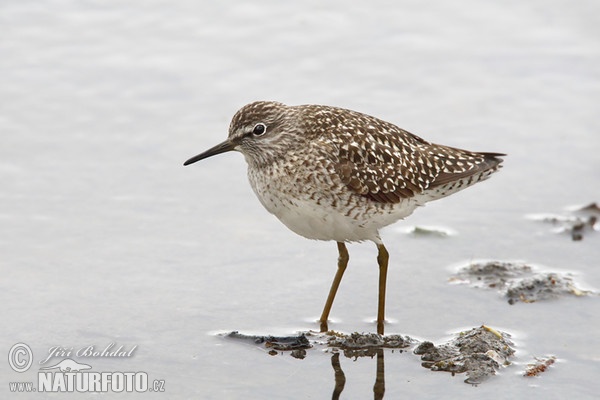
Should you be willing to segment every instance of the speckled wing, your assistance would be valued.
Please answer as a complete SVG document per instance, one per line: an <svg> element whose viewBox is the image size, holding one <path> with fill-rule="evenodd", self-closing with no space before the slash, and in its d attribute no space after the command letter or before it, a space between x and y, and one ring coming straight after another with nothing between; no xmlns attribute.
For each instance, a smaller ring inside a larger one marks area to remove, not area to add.
<svg viewBox="0 0 600 400"><path fill-rule="evenodd" d="M368 124L364 129L348 131L339 136L342 140L338 142L338 155L336 169L343 183L356 192L378 202L387 203L395 203L433 189L447 187L455 191L486 178L496 169L502 160L498 158L501 154L495 153L477 153L431 143L419 137L390 124L377 120L378 125ZM445 196L446 192L440 191L440 197Z"/></svg>

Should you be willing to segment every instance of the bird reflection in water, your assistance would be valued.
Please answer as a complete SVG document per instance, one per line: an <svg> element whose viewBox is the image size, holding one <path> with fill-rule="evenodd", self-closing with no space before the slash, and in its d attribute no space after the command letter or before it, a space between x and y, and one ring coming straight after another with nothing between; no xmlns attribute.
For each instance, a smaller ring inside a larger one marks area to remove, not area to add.
<svg viewBox="0 0 600 400"><path fill-rule="evenodd" d="M384 349L378 348L371 351L376 357L376 376L375 383L373 387L374 399L376 400L383 399L385 391L385 380L384 357ZM339 361L340 353L337 352L332 355L331 361L334 372L335 383L332 398L334 400L338 400L345 386L346 378Z"/></svg>

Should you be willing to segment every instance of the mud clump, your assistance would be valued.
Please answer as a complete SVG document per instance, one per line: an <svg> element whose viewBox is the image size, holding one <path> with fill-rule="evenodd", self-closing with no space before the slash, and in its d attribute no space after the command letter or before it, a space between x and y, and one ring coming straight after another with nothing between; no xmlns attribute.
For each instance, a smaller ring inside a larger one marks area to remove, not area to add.
<svg viewBox="0 0 600 400"><path fill-rule="evenodd" d="M475 262L459 269L457 273L449 279L453 283L466 283L473 287L497 289L506 299L510 305L519 302L529 303L558 298L567 295L582 296L596 293L578 288L569 274L557 272L536 272L535 267L519 262L485 261L487 262Z"/></svg>
<svg viewBox="0 0 600 400"><path fill-rule="evenodd" d="M426 341L417 346L413 353L421 356L422 366L433 371L444 371L454 373L466 373L467 377L464 382L471 384L479 384L491 376L495 375L499 368L511 364L508 360L514 353L513 344L509 339L510 335L484 326L461 332L453 339L447 343L436 346L431 342Z"/></svg>
<svg viewBox="0 0 600 400"><path fill-rule="evenodd" d="M416 341L407 336L393 335L384 336L379 334L371 333L353 333L349 335L343 334L336 332L330 332L332 333L327 340L327 346L331 348L342 350L347 358L354 358L366 356L372 356L376 355L378 349L386 348L395 349L403 349L409 347L416 342Z"/></svg>
<svg viewBox="0 0 600 400"><path fill-rule="evenodd" d="M241 339L241 340L256 344L264 344L265 348L269 349L276 352L279 351L291 351L310 349L312 346L305 334L300 334L296 336L282 336L284 337L270 336L247 335L237 332L239 331L234 331L225 335L226 337L234 339ZM301 354L301 352L296 352L297 354Z"/></svg>
<svg viewBox="0 0 600 400"><path fill-rule="evenodd" d="M528 303L556 298L565 295L583 296L587 292L576 288L571 278L567 276L561 276L556 273L547 273L545 274L538 274L532 277L522 279L511 284L506 290L505 295L508 299L509 304L513 304L519 301Z"/></svg>
<svg viewBox="0 0 600 400"><path fill-rule="evenodd" d="M573 241L580 241L585 237L583 236L600 230L600 224L598 220L600 216L600 208L596 202L580 207L573 207L568 210L568 214L534 214L528 215L529 219L552 224L556 227L555 232L569 235Z"/></svg>

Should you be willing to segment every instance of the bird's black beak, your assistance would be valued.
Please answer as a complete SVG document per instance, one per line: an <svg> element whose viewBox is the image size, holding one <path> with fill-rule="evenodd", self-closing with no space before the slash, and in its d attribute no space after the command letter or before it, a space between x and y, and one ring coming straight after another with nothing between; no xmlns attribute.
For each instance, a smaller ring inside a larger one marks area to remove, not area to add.
<svg viewBox="0 0 600 400"><path fill-rule="evenodd" d="M234 142L233 144L229 139L211 148L206 151L191 158L184 162L184 166L191 164L206 158L226 152L233 151L235 147Z"/></svg>

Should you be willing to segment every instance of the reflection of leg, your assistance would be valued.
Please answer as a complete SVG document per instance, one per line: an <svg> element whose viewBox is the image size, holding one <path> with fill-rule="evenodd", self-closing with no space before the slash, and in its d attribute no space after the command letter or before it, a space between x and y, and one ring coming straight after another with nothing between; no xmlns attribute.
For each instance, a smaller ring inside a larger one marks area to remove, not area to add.
<svg viewBox="0 0 600 400"><path fill-rule="evenodd" d="M343 275L348 263L349 255L346 247L343 242L337 242L338 250L339 254L338 263L338 268L330 289L330 291L323 310L322 314L320 318L320 329L322 333L328 330L327 322L332 305Z"/></svg>
<svg viewBox="0 0 600 400"><path fill-rule="evenodd" d="M384 351L381 347L375 351L377 351L377 355L376 362L377 363L376 380L373 388L374 394L374 399L379 400L384 398L385 386L384 360Z"/></svg>
<svg viewBox="0 0 600 400"><path fill-rule="evenodd" d="M335 400L339 399L340 395L344 388L346 380L345 375L341 367L339 359L340 353L335 353L332 357L331 361L334 371L335 387L332 395L332 399Z"/></svg>
<svg viewBox="0 0 600 400"><path fill-rule="evenodd" d="M387 272L388 266L389 254L386 249L384 245L381 243L377 244L378 252L377 258L379 267L379 290L378 303L377 326L377 333L383 335L384 333L384 324L386 285Z"/></svg>

